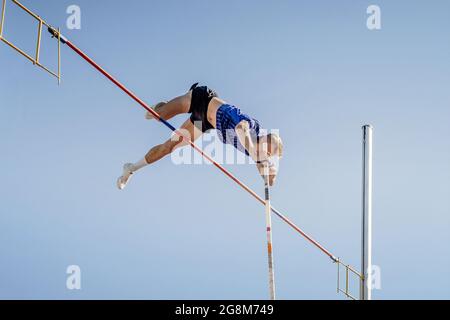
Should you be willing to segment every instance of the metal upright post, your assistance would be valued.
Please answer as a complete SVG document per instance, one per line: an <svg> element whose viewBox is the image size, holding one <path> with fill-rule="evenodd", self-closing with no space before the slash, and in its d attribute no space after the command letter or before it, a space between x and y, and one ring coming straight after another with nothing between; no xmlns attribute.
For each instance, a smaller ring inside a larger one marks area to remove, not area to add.
<svg viewBox="0 0 450 320"><path fill-rule="evenodd" d="M3 0L2 6L2 10L0 18L0 39L2 39L3 35L3 29L5 18L6 2L6 0Z"/></svg>
<svg viewBox="0 0 450 320"><path fill-rule="evenodd" d="M372 146L373 128L369 125L365 125L363 128L363 170L362 193L362 241L361 248L362 252L361 261L361 271L363 278L361 282L360 295L361 300L371 300L371 296L372 274L371 275L372 263L371 259L372 253L372 169L373 161Z"/></svg>
<svg viewBox="0 0 450 320"><path fill-rule="evenodd" d="M270 196L269 173L269 167L267 162L264 167L265 194L265 201L266 223L267 242L268 258L268 262L269 284L269 294L270 300L275 300L275 291L274 268L273 258L272 235L271 211Z"/></svg>

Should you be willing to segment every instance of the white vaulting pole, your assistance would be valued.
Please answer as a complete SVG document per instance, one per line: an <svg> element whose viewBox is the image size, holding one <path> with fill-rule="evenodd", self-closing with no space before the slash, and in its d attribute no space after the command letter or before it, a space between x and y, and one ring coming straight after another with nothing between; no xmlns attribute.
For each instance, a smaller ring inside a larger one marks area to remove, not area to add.
<svg viewBox="0 0 450 320"><path fill-rule="evenodd" d="M267 241L268 259L269 286L269 294L270 300L275 300L275 291L274 268L273 258L272 235L271 210L270 197L269 174L269 167L267 162L264 167L265 194L265 202L266 224Z"/></svg>
<svg viewBox="0 0 450 320"><path fill-rule="evenodd" d="M371 274L372 265L372 188L373 148L372 149L373 128L369 125L365 125L363 128L363 170L362 193L362 241L361 248L362 252L361 263L362 263L361 270L363 277L361 283L360 294L361 300L371 300L371 295L372 273Z"/></svg>

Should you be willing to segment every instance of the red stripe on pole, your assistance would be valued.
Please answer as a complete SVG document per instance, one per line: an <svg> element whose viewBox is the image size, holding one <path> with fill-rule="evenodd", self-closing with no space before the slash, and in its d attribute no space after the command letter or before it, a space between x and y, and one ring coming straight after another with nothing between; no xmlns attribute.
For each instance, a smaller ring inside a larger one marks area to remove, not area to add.
<svg viewBox="0 0 450 320"><path fill-rule="evenodd" d="M163 119L147 104L101 67L93 60L68 40L66 40L66 44L96 69L111 81L145 109L162 122L179 136L188 141L192 148L199 152L202 156L213 164L226 175L251 195L262 204L265 205L265 201L255 192L209 156L203 152L203 150L196 145L191 140L186 138L171 126L168 122ZM276 215L324 253L328 256L335 262L337 262L337 258L332 253L326 249L319 243L297 226L285 216L273 207L271 207L272 212Z"/></svg>

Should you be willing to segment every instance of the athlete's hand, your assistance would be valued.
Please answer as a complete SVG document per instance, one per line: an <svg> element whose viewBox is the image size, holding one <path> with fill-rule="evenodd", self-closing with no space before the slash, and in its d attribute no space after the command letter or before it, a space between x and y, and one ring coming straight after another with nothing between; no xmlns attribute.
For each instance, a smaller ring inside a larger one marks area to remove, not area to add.
<svg viewBox="0 0 450 320"><path fill-rule="evenodd" d="M278 172L278 168L276 165L272 164L270 165L269 166L269 185L272 186L274 185L277 177ZM257 163L257 167L259 172L261 176L264 180L265 182L265 169L266 163Z"/></svg>

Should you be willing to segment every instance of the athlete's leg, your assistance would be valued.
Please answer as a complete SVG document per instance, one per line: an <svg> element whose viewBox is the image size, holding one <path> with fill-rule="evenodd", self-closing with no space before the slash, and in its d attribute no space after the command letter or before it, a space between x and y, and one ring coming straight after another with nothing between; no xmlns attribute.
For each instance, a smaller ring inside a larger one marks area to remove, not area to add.
<svg viewBox="0 0 450 320"><path fill-rule="evenodd" d="M174 135L171 139L167 140L165 143L158 145L154 147L146 154L145 158L138 162L134 164L129 163L124 165L123 174L117 181L117 185L119 189L123 189L126 185L131 175L138 170L159 160L168 155L178 148L185 146L190 143L187 141L182 139L178 135ZM188 139L194 141L202 135L202 133L189 119L180 127L179 132Z"/></svg>
<svg viewBox="0 0 450 320"><path fill-rule="evenodd" d="M155 162L168 155L178 148L185 146L190 143L177 135L175 135L164 143L154 147L146 154L145 159L147 164L151 164ZM188 139L194 141L203 134L198 128L194 126L190 119L188 118L178 131Z"/></svg>
<svg viewBox="0 0 450 320"><path fill-rule="evenodd" d="M168 102L162 102L157 104L154 108L155 112L159 114L163 120L168 120L179 114L188 113L190 108L191 100L191 92L189 92L184 95L178 97ZM153 115L149 112L147 112L146 117L148 119L154 119Z"/></svg>

